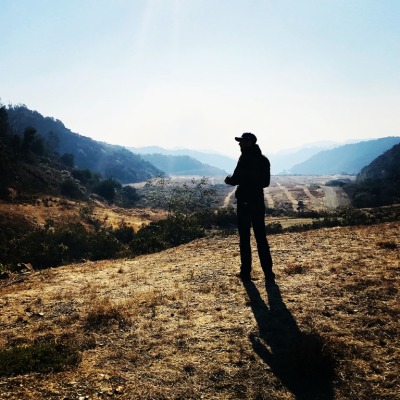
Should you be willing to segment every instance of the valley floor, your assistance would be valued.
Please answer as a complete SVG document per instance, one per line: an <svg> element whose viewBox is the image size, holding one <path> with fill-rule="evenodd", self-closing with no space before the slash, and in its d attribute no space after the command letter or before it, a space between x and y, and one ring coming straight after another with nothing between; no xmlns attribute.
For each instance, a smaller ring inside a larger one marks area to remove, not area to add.
<svg viewBox="0 0 400 400"><path fill-rule="evenodd" d="M276 285L265 285L254 246L254 281L244 285L235 275L240 267L237 236L205 238L156 254L143 256L133 259L90 262L14 276L0 282L0 349L47 340L78 345L82 352L82 362L73 369L56 373L34 373L0 378L0 399L270 399L366 399L399 399L400 352L399 343L399 274L400 222L370 226L323 229L301 233L280 234L269 237L277 277Z"/></svg>

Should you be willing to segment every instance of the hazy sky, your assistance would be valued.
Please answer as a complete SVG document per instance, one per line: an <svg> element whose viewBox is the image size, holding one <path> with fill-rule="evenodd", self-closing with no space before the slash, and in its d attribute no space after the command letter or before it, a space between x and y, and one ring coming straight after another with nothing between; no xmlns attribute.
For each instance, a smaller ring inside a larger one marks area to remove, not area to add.
<svg viewBox="0 0 400 400"><path fill-rule="evenodd" d="M233 137L247 131L255 132L264 153L315 141L371 138L400 135L400 0L82 0L0 0L0 98L3 103L24 104L44 115L59 119L74 132L110 143L131 146L159 145L165 147L186 147L196 149L211 149L232 155L240 153Z"/></svg>

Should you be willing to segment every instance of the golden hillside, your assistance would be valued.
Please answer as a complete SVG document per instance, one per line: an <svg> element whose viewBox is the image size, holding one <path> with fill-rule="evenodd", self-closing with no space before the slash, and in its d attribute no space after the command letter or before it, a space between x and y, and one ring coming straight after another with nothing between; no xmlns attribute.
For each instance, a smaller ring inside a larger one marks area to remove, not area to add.
<svg viewBox="0 0 400 400"><path fill-rule="evenodd" d="M81 358L73 368L58 372L29 373L0 377L0 399L294 399L397 399L399 391L399 272L400 222L364 227L322 229L298 234L282 234L269 237L277 277L276 284L265 286L255 252L254 281L244 286L236 276L239 265L238 239L235 235L202 239L156 254L125 260L90 262L13 276L0 282L0 349L25 348L36 343L52 343L79 348Z"/></svg>

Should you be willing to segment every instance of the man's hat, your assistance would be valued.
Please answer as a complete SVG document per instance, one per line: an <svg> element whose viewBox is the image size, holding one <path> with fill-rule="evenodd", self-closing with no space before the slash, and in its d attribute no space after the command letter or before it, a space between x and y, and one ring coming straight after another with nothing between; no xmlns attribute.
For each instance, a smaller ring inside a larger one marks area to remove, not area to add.
<svg viewBox="0 0 400 400"><path fill-rule="evenodd" d="M239 142L243 140L250 140L254 142L255 143L257 142L257 138L254 134L247 132L245 133L243 133L241 137L235 137L235 140Z"/></svg>

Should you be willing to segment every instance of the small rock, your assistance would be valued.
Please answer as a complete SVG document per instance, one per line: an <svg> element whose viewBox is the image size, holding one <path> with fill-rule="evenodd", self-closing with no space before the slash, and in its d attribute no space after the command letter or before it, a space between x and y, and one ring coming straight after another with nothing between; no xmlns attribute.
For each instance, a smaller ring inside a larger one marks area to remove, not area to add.
<svg viewBox="0 0 400 400"><path fill-rule="evenodd" d="M0 279L8 279L10 276L8 272L1 272L0 275Z"/></svg>
<svg viewBox="0 0 400 400"><path fill-rule="evenodd" d="M32 264L28 263L18 263L16 267L16 271L19 272L33 272L34 270Z"/></svg>
<svg viewBox="0 0 400 400"><path fill-rule="evenodd" d="M119 394L122 393L123 393L124 389L124 387L122 386L117 386L119 387L115 388L115 393Z"/></svg>

